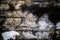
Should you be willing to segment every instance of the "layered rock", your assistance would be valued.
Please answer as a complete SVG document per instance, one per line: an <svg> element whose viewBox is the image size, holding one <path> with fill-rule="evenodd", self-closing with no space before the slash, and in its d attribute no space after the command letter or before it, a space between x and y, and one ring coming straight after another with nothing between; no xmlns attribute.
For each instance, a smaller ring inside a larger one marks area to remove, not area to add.
<svg viewBox="0 0 60 40"><path fill-rule="evenodd" d="M9 0L5 0L1 2L4 4L1 4L0 8L1 10L1 14L0 15L1 17L6 19L3 25L2 24L3 27L1 28L5 28L2 30L8 30L6 29L11 30L12 30L21 32L22 36L22 37L29 38L38 38L39 36L39 39L47 38L47 40L50 34L51 32L52 34L51 30L55 31L54 30L54 24L48 19L48 15L46 14L44 15L39 19L37 23L36 24L37 19L38 19L36 15L32 15L34 14L27 10L23 11L22 12L21 5L25 4L25 2L23 1L15 0L17 1L13 0L14 1L11 0L7 1ZM33 33L28 32L31 31ZM0 19L3 20L5 19ZM5 4L5 8L4 6ZM35 29L36 29L36 30L35 31ZM25 31L26 31L26 32L25 33ZM47 32L44 32L45 31ZM41 38L41 36L42 36L42 37Z"/></svg>

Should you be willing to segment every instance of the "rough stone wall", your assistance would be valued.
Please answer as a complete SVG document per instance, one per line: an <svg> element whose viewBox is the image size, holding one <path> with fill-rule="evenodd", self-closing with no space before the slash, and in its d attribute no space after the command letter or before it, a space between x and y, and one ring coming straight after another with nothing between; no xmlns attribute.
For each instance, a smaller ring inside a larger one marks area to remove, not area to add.
<svg viewBox="0 0 60 40"><path fill-rule="evenodd" d="M36 18L37 17L32 14L32 13L29 13L28 11L22 12L21 7L20 6L26 3L24 1L20 1L20 0L14 0L12 1L12 0L10 0L8 1L8 0L5 0L3 1L3 0L1 1L1 4L0 4L1 6L0 6L1 14L0 13L1 21L4 20L5 22L4 21L2 26L3 26L4 30L7 30L8 29L8 30L16 30L16 28L19 28L20 27L21 28L23 26L24 27L25 26L25 27L31 27L32 26L34 27L34 26L37 26L37 24L35 22L37 18ZM6 19L5 21L4 19ZM28 21L28 22L27 21ZM27 22L27 23L26 23ZM30 24L29 24L30 23Z"/></svg>
<svg viewBox="0 0 60 40"><path fill-rule="evenodd" d="M5 28L9 28L12 27L12 25L15 26L14 22L15 23L15 20L17 22L18 25L18 22L17 21L22 22L20 21L21 19L20 18L23 15L21 11L19 11L20 7L22 4L26 3L24 1L20 1L20 0L2 0L0 6L1 13L0 13L0 24L2 24L1 26L5 26L3 27L5 29ZM3 20L6 22L3 22L3 24L1 23L1 21L3 21ZM11 26L9 26L11 24ZM18 11L17 10L18 10ZM5 20L4 19L5 19ZM14 25L13 24L14 24Z"/></svg>
<svg viewBox="0 0 60 40"><path fill-rule="evenodd" d="M36 16L31 13L27 12L29 11L24 11L24 13L21 9L21 5L24 5L26 3L23 1L21 1L17 0L19 1L15 0L11 1L13 0L3 0L5 1L1 1L0 8L1 12L0 17L0 21L1 27L0 25L1 32L2 34L2 32L11 30L18 31L21 35L24 29L25 31L25 29L29 30L29 27L34 27L38 25L35 23L37 18L36 17ZM0 36L1 38L1 34ZM3 23L2 24L2 22L3 22Z"/></svg>
<svg viewBox="0 0 60 40"><path fill-rule="evenodd" d="M4 30L21 30L25 28L29 29L27 28L32 27L34 27L38 25L35 23L37 18L36 17L36 16L31 13L28 13L28 11L22 12L23 11L19 9L22 9L19 7L23 4L26 4L24 3L26 2L22 1L17 0L19 1L15 0L17 1L13 0L14 1L11 0L7 1L9 0L6 0L2 1L0 5L1 5L0 8L1 12L0 16L1 18L0 22L4 22L2 23L0 23L1 24L0 28L2 28Z"/></svg>

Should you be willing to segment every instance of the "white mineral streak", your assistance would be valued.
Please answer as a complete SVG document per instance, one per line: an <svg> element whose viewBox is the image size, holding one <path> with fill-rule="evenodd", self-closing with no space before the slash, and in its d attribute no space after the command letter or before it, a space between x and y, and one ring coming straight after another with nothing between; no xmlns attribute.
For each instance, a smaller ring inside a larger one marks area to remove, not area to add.
<svg viewBox="0 0 60 40"><path fill-rule="evenodd" d="M23 32L23 33L24 38L33 39L31 38L36 38L38 37L34 35L30 32Z"/></svg>
<svg viewBox="0 0 60 40"><path fill-rule="evenodd" d="M14 31L10 31L2 33L2 36L4 40L6 40L11 39L9 38L15 39L16 35L19 36L20 34L18 32Z"/></svg>
<svg viewBox="0 0 60 40"><path fill-rule="evenodd" d="M60 22L59 22L55 25L57 26L56 29L60 29Z"/></svg>

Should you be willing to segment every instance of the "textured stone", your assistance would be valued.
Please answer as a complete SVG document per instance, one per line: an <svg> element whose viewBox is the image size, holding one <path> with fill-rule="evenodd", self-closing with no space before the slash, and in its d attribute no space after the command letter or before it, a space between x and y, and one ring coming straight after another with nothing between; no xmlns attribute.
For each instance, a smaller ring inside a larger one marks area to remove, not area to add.
<svg viewBox="0 0 60 40"><path fill-rule="evenodd" d="M10 8L8 4L0 4L0 10L8 10Z"/></svg>
<svg viewBox="0 0 60 40"><path fill-rule="evenodd" d="M6 20L4 25L2 25L6 27L4 28L10 28L8 29L14 28L14 30L17 26L18 28L21 22L21 19L19 18L7 18L7 20Z"/></svg>

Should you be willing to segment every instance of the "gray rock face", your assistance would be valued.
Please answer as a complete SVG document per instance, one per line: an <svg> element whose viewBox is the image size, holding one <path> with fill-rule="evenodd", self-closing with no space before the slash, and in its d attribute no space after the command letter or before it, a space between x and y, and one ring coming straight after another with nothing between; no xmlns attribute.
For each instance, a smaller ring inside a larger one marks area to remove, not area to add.
<svg viewBox="0 0 60 40"><path fill-rule="evenodd" d="M53 27L54 27L53 23L48 19L48 15L47 14L43 14L45 15L41 16L41 18L40 18L38 23L40 30L49 30Z"/></svg>

